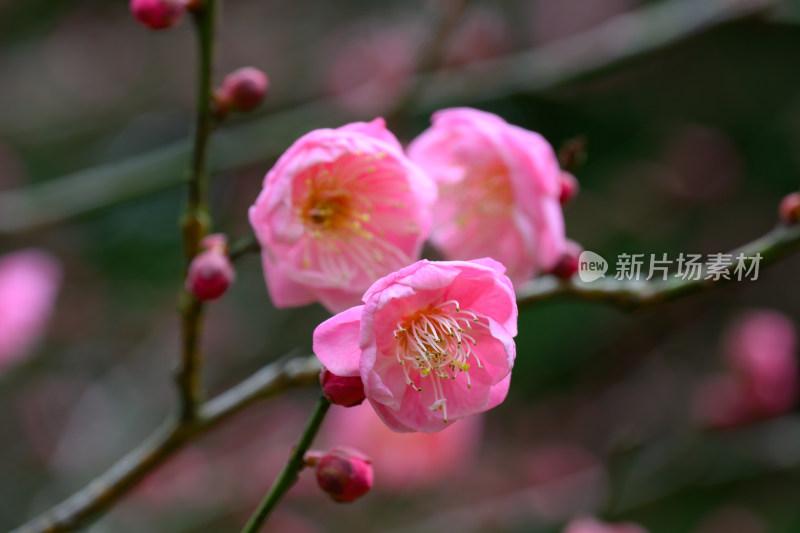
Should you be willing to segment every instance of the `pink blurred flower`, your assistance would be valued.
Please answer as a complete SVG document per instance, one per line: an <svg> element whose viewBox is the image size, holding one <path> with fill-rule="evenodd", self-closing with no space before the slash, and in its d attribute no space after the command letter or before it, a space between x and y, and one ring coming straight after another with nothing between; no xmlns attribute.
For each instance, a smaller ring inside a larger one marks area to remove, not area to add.
<svg viewBox="0 0 800 533"><path fill-rule="evenodd" d="M402 95L407 80L413 73L415 65L415 31L413 27L376 28L351 28L347 34L354 35L341 45L335 56L331 60L327 83L341 106L352 111L369 115L384 111Z"/></svg>
<svg viewBox="0 0 800 533"><path fill-rule="evenodd" d="M34 344L40 337L52 312L61 278L60 265L54 257L44 252L32 249L17 252L0 257L0 371L27 354Z"/></svg>
<svg viewBox="0 0 800 533"><path fill-rule="evenodd" d="M793 322L785 315L779 312L768 310L760 310L751 312L741 317L731 326L724 341L727 360L732 369L742 380L759 410L767 415L778 414L789 411L794 406L797 396L797 334Z"/></svg>
<svg viewBox="0 0 800 533"><path fill-rule="evenodd" d="M428 171L440 186L439 200L434 210L434 222L431 240L447 259L469 259L488 256L504 264L512 281L517 285L531 279L537 271L547 271L554 267L565 251L564 221L559 199L561 192L561 171L554 151L548 142L538 134L509 124L496 115L468 108L440 110L432 116L433 126L416 138L408 148L410 158Z"/></svg>
<svg viewBox="0 0 800 533"><path fill-rule="evenodd" d="M322 439L328 446L339 445L352 447L362 451L371 459L380 488L405 489L426 485L453 476L474 458L480 442L483 426L483 419L480 415L467 418L435 434L417 433L397 433L388 428L368 405L364 404L355 407L331 409L323 429Z"/></svg>
<svg viewBox="0 0 800 533"><path fill-rule="evenodd" d="M385 127L385 122L380 118L368 123L354 123L335 129L319 129L304 135L286 151L266 177L263 190L249 212L250 221L261 244L265 274L272 301L278 307L296 306L318 301L334 312L355 304L373 281L416 260L430 228L430 208L436 197L436 186L422 170L406 158L398 141Z"/></svg>
<svg viewBox="0 0 800 533"><path fill-rule="evenodd" d="M470 10L462 16L462 20L451 39L448 45L443 62L447 66L459 66L475 62L487 60L508 53L512 48L510 27L503 13L499 10L481 6Z"/></svg>
<svg viewBox="0 0 800 533"><path fill-rule="evenodd" d="M501 403L507 394L515 353L514 337L517 333L517 307L513 290L501 264L489 258L467 262L439 262L419 261L375 282L364 295L364 305L351 308L322 323L314 332L314 351L327 369L339 376L361 376L367 397L378 414L391 429L399 432L420 431L431 433L445 429L447 422L485 411Z"/></svg>
<svg viewBox="0 0 800 533"><path fill-rule="evenodd" d="M714 427L729 427L788 412L794 407L798 395L797 364L797 333L791 320L781 313L769 310L761 310L748 312L733 323L726 334L723 342L728 369L726 373L710 377L698 386L694 400L694 407L697 418L703 422Z"/></svg>
<svg viewBox="0 0 800 533"><path fill-rule="evenodd" d="M611 524L605 523L593 518L580 518L571 521L566 527L563 533L647 533L647 530L636 524L628 522L623 523Z"/></svg>

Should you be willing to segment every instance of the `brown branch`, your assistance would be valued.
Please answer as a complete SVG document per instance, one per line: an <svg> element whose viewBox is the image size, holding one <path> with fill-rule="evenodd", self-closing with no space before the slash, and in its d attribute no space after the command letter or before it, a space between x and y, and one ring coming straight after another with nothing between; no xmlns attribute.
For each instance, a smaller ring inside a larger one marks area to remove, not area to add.
<svg viewBox="0 0 800 533"><path fill-rule="evenodd" d="M193 147L187 183L188 187L187 201L182 220L184 259L184 278L187 274L189 263L199 253L201 240L208 232L212 222L208 206L209 173L207 169L208 147L215 120L212 106L213 70L216 21L216 0L205 0L191 12L195 23L199 49L199 61L197 86L196 118ZM175 378L179 399L179 419L184 422L192 421L197 415L197 410L203 398L202 361L200 350L200 337L202 329L203 304L181 287L179 306L181 316L182 352L175 373Z"/></svg>
<svg viewBox="0 0 800 533"><path fill-rule="evenodd" d="M74 531L82 527L115 504L147 475L185 445L253 403L272 397L290 388L316 382L321 368L315 356L286 357L265 367L251 377L206 403L199 409L197 419L182 422L178 417L169 419L145 441L86 486L52 509L16 529L11 533L56 533Z"/></svg>
<svg viewBox="0 0 800 533"><path fill-rule="evenodd" d="M574 299L608 303L626 310L634 310L654 306L692 294L730 283L733 277L729 280L723 278L718 281L672 278L665 281L644 281L603 279L592 282L583 282L574 278L569 281L561 281L553 276L544 276L530 282L516 292L519 306L523 306L557 297L566 297ZM792 226L779 226L763 236L741 247L729 252L734 258L740 253L748 257L761 254L759 269L765 268L791 253L800 250L800 223Z"/></svg>
<svg viewBox="0 0 800 533"><path fill-rule="evenodd" d="M84 489L41 517L18 529L14 533L54 533L74 530L90 518L110 507L150 471L186 443L249 405L293 387L304 385L316 381L320 367L316 357L286 358L269 365L238 385L204 404L199 410L197 420L188 422L169 422L142 445ZM724 282L671 280L664 282L641 282L606 280L590 283L572 282L558 282L548 276L531 282L518 292L518 304L523 306L561 296L608 303L630 310L649 307L723 284ZM765 235L731 252L734 256L740 252L748 256L761 253L761 269L800 249L800 225L778 227Z"/></svg>

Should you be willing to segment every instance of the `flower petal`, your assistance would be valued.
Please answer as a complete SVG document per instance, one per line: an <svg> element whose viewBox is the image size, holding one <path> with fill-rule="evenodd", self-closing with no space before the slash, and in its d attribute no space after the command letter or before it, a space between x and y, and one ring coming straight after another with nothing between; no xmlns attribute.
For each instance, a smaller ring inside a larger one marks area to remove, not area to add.
<svg viewBox="0 0 800 533"><path fill-rule="evenodd" d="M325 321L316 328L313 335L313 350L324 366L333 374L344 377L358 376L361 356L361 350L359 346L359 336L360 322L363 306L356 306L340 313Z"/></svg>

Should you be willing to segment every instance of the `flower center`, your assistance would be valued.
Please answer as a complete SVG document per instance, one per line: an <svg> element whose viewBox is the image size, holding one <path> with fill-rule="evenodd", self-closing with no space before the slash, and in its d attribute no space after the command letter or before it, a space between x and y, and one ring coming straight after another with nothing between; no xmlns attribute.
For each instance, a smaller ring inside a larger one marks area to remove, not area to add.
<svg viewBox="0 0 800 533"><path fill-rule="evenodd" d="M301 210L305 225L311 234L319 237L322 231L363 230L361 222L369 220L369 215L358 209L357 202L353 202L352 193L332 188L319 187L310 188L304 205Z"/></svg>
<svg viewBox="0 0 800 533"><path fill-rule="evenodd" d="M460 205L462 214L456 217L456 222L461 225L466 225L468 220L489 217L504 217L510 215L514 204L514 194L508 170L502 162L496 160L491 162L470 167L466 169L466 174L463 180L456 184L447 186L441 195L453 195L457 198Z"/></svg>
<svg viewBox="0 0 800 533"><path fill-rule="evenodd" d="M443 410L444 423L448 422L446 401L441 380L455 380L461 372L466 376L467 387L471 388L469 373L470 366L469 359L473 357L479 369L483 367L477 354L473 349L478 343L471 333L472 325L489 326L480 321L479 315L469 310L461 310L457 301L451 300L417 312L399 322L394 332L396 343L396 357L404 372L407 383L418 391L422 391L421 381L430 378L435 400L429 407L430 410ZM420 386L411 378L411 372L417 370Z"/></svg>
<svg viewBox="0 0 800 533"><path fill-rule="evenodd" d="M406 207L397 197L403 192L404 182L396 169L385 161L385 154L347 154L331 162L311 166L298 176L293 186L293 200L296 215L303 225L306 238L300 266L304 269L319 272L334 284L346 286L362 271L371 281L410 262L410 258L387 237L387 231L400 233L411 226L400 221L391 227L384 227L387 214Z"/></svg>

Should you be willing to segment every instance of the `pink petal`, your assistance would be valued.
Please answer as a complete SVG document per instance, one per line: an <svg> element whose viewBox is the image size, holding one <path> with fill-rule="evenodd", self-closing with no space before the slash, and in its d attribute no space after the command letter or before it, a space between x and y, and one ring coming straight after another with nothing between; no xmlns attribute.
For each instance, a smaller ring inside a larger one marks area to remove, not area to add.
<svg viewBox="0 0 800 533"><path fill-rule="evenodd" d="M313 351L328 370L336 375L344 377L358 376L361 354L359 346L359 336L360 320L363 306L356 306L340 313L325 321L316 328L313 335Z"/></svg>

